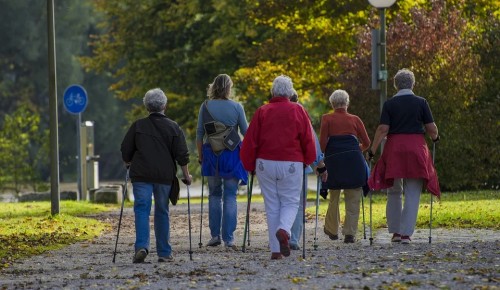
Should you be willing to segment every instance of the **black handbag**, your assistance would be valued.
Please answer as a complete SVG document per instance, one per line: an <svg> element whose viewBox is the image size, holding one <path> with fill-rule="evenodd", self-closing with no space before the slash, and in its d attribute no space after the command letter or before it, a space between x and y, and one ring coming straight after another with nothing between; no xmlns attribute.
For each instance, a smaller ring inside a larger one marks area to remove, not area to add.
<svg viewBox="0 0 500 290"><path fill-rule="evenodd" d="M177 177L174 172L174 177L172 181L171 190L170 189L169 199L172 204L172 205L176 205L180 197L180 185L178 177Z"/></svg>

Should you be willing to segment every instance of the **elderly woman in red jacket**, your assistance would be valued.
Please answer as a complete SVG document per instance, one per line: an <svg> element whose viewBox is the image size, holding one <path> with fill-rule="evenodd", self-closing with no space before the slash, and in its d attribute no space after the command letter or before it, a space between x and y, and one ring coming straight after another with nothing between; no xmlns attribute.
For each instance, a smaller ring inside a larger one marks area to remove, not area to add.
<svg viewBox="0 0 500 290"><path fill-rule="evenodd" d="M288 76L279 76L274 80L271 91L272 97L268 104L264 105L257 109L252 119L245 136L240 153L241 160L245 169L256 174L263 194L267 218L269 241L271 252L271 259L279 259L290 255L289 243L291 228L294 222L299 205L300 195L302 191L304 168L315 160L316 156L315 142L309 118L304 108L288 100L293 94L293 82Z"/></svg>
<svg viewBox="0 0 500 290"><path fill-rule="evenodd" d="M423 98L415 95L412 90L415 83L414 73L409 70L403 69L398 71L394 78L394 85L398 91L396 95L384 103L379 125L376 131L372 147L368 150L369 158L373 157L382 140L388 137L381 157L376 164L368 181L370 188L376 190L388 188L386 214L389 233L393 234L391 241L409 244L414 231L419 207L420 195L424 184L431 193L439 197L440 191L436 172L424 137L426 132L435 143L439 140L438 130L433 118L428 102ZM404 204L402 207L402 195L404 191Z"/></svg>

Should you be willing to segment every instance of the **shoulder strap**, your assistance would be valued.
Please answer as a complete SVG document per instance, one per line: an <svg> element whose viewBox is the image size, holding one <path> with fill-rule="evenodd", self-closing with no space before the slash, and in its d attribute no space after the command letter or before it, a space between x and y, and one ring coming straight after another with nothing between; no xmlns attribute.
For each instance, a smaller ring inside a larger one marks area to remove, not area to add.
<svg viewBox="0 0 500 290"><path fill-rule="evenodd" d="M215 121L215 120L211 114L208 109L208 101L204 101L203 106L203 117L204 123L211 122Z"/></svg>
<svg viewBox="0 0 500 290"><path fill-rule="evenodd" d="M208 108L208 100L207 100L205 101L204 101L202 113L203 123L214 122L214 121L218 122L222 124L228 128L232 127L236 128L237 126L238 125L233 126L227 125L217 120L214 119Z"/></svg>

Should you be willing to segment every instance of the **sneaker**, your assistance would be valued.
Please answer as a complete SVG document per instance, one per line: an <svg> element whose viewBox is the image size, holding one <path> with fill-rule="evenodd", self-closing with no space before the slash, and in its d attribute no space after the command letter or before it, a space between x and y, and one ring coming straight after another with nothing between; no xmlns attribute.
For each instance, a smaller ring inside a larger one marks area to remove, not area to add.
<svg viewBox="0 0 500 290"><path fill-rule="evenodd" d="M283 258L282 254L280 253L275 253L273 252L271 256L271 260L278 260Z"/></svg>
<svg viewBox="0 0 500 290"><path fill-rule="evenodd" d="M409 244L411 240L409 236L407 236L403 235L402 237L401 235L401 243L404 244Z"/></svg>
<svg viewBox="0 0 500 290"><path fill-rule="evenodd" d="M401 235L397 233L394 233L392 239L391 237L391 242L401 242Z"/></svg>
<svg viewBox="0 0 500 290"><path fill-rule="evenodd" d="M333 240L338 240L339 238L338 234L332 234L324 228L324 233L329 236L330 239Z"/></svg>
<svg viewBox="0 0 500 290"><path fill-rule="evenodd" d="M345 243L355 243L355 239L353 235L345 235L344 242Z"/></svg>
<svg viewBox="0 0 500 290"><path fill-rule="evenodd" d="M276 233L276 236L279 242L280 246L280 252L283 256L287 257L290 256L290 251L289 242L288 244L289 238L288 233L284 230L283 229L279 229Z"/></svg>
<svg viewBox="0 0 500 290"><path fill-rule="evenodd" d="M168 255L170 256L160 257L158 258L158 262L161 263L168 262L172 262L174 259L172 255Z"/></svg>
<svg viewBox="0 0 500 290"><path fill-rule="evenodd" d="M290 244L290 249L293 250L300 250L300 246L296 244Z"/></svg>
<svg viewBox="0 0 500 290"><path fill-rule="evenodd" d="M236 251L241 250L232 242L227 242L229 243L225 243L225 247L227 251L232 250Z"/></svg>
<svg viewBox="0 0 500 290"><path fill-rule="evenodd" d="M141 249L139 249L135 254L133 258L133 263L143 263L148 254L147 250L143 248Z"/></svg>
<svg viewBox="0 0 500 290"><path fill-rule="evenodd" d="M210 241L207 244L207 246L213 247L221 245L221 240L219 236L215 237L212 237Z"/></svg>

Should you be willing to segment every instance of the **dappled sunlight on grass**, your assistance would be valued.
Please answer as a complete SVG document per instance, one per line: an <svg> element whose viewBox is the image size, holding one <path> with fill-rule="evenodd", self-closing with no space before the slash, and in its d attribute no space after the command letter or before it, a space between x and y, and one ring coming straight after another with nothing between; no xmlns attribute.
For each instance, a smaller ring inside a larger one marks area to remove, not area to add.
<svg viewBox="0 0 500 290"><path fill-rule="evenodd" d="M468 192L444 193L439 202L434 196L433 201L433 227L454 228L477 228L500 229L500 191L472 191ZM372 201L372 215L374 228L381 228L386 227L386 196L382 193L374 193ZM430 216L430 194L422 193L417 222L417 227L428 227ZM328 200L320 199L319 215L324 220L328 206ZM341 222L343 222L345 214L345 207L343 195L341 193L340 208ZM369 219L369 197L365 197L364 201L366 222L368 223ZM308 216L314 217L315 213L315 206L306 208ZM362 225L362 207L360 213L359 224ZM314 195L311 201L316 200Z"/></svg>
<svg viewBox="0 0 500 290"><path fill-rule="evenodd" d="M42 253L49 250L60 248L65 245L71 244L79 241L91 239L95 237L109 226L95 219L80 217L86 214L92 214L119 208L115 205L92 204L88 202L62 201L60 205L60 214L53 216L50 215L51 203L47 202L14 203L2 204L2 212L0 212L0 268L7 267L16 259Z"/></svg>

